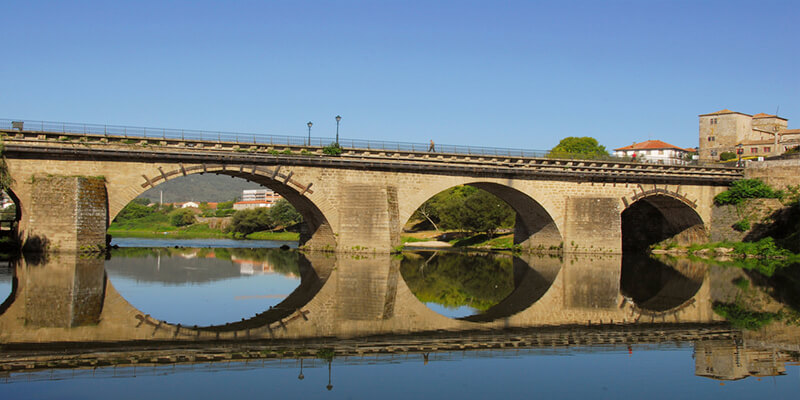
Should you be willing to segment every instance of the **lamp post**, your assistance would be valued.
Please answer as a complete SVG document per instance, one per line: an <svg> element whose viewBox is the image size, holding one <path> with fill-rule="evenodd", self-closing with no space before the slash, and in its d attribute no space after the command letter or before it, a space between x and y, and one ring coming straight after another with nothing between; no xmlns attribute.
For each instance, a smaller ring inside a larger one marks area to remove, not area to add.
<svg viewBox="0 0 800 400"><path fill-rule="evenodd" d="M339 124L341 120L341 116L338 115L335 117L337 125L336 126L336 140L335 142L338 147L339 141Z"/></svg>
<svg viewBox="0 0 800 400"><path fill-rule="evenodd" d="M311 138L311 128L313 124L310 120L307 124L308 128L308 141L307 146L310 146Z"/></svg>
<svg viewBox="0 0 800 400"><path fill-rule="evenodd" d="M736 152L738 156L737 167L741 167L741 160L743 152L743 147L742 143L738 143Z"/></svg>

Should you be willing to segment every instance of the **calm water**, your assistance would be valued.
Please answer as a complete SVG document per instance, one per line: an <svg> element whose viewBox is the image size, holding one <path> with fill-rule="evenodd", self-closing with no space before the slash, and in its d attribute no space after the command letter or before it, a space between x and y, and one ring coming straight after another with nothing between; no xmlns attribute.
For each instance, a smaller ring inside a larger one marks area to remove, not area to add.
<svg viewBox="0 0 800 400"><path fill-rule="evenodd" d="M268 396L283 398L644 398L795 398L800 385L795 331L748 332L735 329L710 310L713 301L726 301L742 295L731 282L742 277L740 270L642 257L544 257L408 251L401 257L304 254L289 249L220 247L216 242L190 245L170 241L158 247L116 249L108 260L55 257L48 260L20 260L14 269L0 266L0 298L11 293L12 274L20 285L0 310L0 398L247 398ZM181 359L197 351L225 355L220 362ZM69 357L104 361L92 367L56 364ZM34 341L82 343L80 349L68 344L48 345L31 358L38 345L17 346ZM174 344L175 339L194 344L187 347ZM114 342L129 343L121 347L107 347ZM220 341L207 339L221 333ZM248 361L235 358L248 353Z"/></svg>

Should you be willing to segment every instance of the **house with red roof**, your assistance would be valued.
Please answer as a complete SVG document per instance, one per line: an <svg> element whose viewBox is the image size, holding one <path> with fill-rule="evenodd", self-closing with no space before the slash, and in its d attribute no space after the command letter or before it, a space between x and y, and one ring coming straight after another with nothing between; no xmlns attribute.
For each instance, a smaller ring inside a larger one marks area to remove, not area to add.
<svg viewBox="0 0 800 400"><path fill-rule="evenodd" d="M626 157L634 159L641 162L647 162L671 165L687 164L687 154L695 153L695 149L682 148L659 140L650 140L619 148L614 149L614 155L618 157Z"/></svg>

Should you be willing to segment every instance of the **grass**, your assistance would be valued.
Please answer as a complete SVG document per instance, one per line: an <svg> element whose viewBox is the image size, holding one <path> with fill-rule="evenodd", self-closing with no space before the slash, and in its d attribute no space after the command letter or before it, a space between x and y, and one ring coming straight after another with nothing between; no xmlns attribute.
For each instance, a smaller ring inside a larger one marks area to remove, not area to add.
<svg viewBox="0 0 800 400"><path fill-rule="evenodd" d="M504 235L492 238L490 238L485 234L480 234L460 239L455 239L449 242L456 247L473 247L499 249L506 249L513 248L513 234Z"/></svg>
<svg viewBox="0 0 800 400"><path fill-rule="evenodd" d="M246 239L257 240L265 240L288 241L295 241L299 240L299 233L293 232L284 232L286 231L279 232L265 231L261 231L250 234L245 237Z"/></svg>
<svg viewBox="0 0 800 400"><path fill-rule="evenodd" d="M423 242L436 240L432 238L431 239L425 238L420 238L409 236L402 236L401 239L401 243L406 244L404 243L408 243Z"/></svg>

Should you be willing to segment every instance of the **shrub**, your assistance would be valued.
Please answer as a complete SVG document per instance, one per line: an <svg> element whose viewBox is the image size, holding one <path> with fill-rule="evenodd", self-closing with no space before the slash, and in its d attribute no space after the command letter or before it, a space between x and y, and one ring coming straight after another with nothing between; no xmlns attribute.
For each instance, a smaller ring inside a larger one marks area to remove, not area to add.
<svg viewBox="0 0 800 400"><path fill-rule="evenodd" d="M757 330L775 320L779 319L779 315L772 313L751 311L744 308L740 304L718 303L713 305L713 311L717 314L727 319L734 327L749 330Z"/></svg>
<svg viewBox="0 0 800 400"><path fill-rule="evenodd" d="M745 199L758 198L783 198L783 191L775 190L758 179L745 179L733 182L728 190L717 195L714 199L715 203L719 205L732 204L741 204Z"/></svg>
<svg viewBox="0 0 800 400"><path fill-rule="evenodd" d="M735 153L731 152L722 152L720 155L720 159L721 161L725 161L732 160L737 158L737 156Z"/></svg>
<svg viewBox="0 0 800 400"><path fill-rule="evenodd" d="M751 226L749 220L745 218L733 224L733 229L740 232L744 232L750 230Z"/></svg>
<svg viewBox="0 0 800 400"><path fill-rule="evenodd" d="M195 217L194 212L190 209L187 208L183 209L178 209L174 211L170 214L170 223L174 226L178 227L190 225L195 222Z"/></svg>
<svg viewBox="0 0 800 400"><path fill-rule="evenodd" d="M332 143L328 146L327 146L322 149L324 154L328 155L337 156L341 154L342 150L341 146L337 143Z"/></svg>

